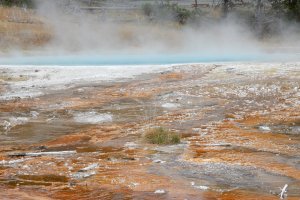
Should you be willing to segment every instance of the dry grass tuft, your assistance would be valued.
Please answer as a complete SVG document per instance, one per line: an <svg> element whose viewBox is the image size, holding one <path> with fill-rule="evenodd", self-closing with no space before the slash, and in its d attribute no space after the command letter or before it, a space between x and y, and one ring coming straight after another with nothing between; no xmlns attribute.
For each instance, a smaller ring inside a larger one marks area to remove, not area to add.
<svg viewBox="0 0 300 200"><path fill-rule="evenodd" d="M159 128L154 128L147 131L145 135L145 138L148 143L154 144L165 145L176 144L180 143L181 138L179 134L168 130L162 127L157 127Z"/></svg>

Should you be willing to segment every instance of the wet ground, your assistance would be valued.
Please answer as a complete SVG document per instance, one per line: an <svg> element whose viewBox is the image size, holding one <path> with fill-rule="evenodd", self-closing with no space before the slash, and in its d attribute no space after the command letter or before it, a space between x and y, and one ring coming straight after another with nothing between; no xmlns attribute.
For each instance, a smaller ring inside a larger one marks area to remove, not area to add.
<svg viewBox="0 0 300 200"><path fill-rule="evenodd" d="M300 63L222 63L220 64L201 64L173 66L159 72L137 75L128 79L86 81L73 83L65 82L60 85L46 85L29 87L32 80L50 81L53 74L38 76L44 69L19 71L5 67L1 68L0 85L1 98L0 104L0 177L1 199L219 199L223 200L236 199L280 199L281 188L288 184L285 199L294 200L300 197ZM182 135L181 144L161 146L147 144L142 136L148 129L158 126L166 127ZM64 72L56 69L57 74Z"/></svg>

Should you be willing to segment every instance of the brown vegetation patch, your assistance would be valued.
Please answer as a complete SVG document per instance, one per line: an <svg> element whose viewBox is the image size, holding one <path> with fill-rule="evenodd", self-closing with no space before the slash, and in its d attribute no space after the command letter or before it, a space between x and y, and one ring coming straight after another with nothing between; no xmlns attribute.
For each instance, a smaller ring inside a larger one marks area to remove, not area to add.
<svg viewBox="0 0 300 200"><path fill-rule="evenodd" d="M183 79L184 75L182 73L172 72L173 73L168 73L160 75L159 78L162 80L179 80Z"/></svg>
<svg viewBox="0 0 300 200"><path fill-rule="evenodd" d="M28 47L44 45L50 41L51 37L51 30L42 23L39 17L36 16L33 10L27 9L26 10L19 8L13 7L15 8L6 8L0 7L0 36L1 38L0 43L2 47L2 50L8 49L12 47L28 48Z"/></svg>
<svg viewBox="0 0 300 200"><path fill-rule="evenodd" d="M148 143L161 145L165 145L176 144L180 143L180 135L177 133L170 131L169 130L162 127L157 127L159 128L155 128L148 130L145 134L145 138Z"/></svg>

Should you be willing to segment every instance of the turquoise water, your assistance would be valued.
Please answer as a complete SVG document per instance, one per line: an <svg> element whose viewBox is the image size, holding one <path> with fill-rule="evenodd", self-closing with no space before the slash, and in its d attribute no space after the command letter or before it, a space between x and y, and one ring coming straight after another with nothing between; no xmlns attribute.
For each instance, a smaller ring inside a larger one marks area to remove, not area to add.
<svg viewBox="0 0 300 200"><path fill-rule="evenodd" d="M66 55L62 56L18 56L2 58L0 56L0 65L51 65L74 66L90 66L113 65L144 65L151 64L155 65L162 64L177 64L192 63L215 62L254 61L275 61L282 60L287 61L295 60L300 57L299 55L269 54L258 53L248 54L240 54L237 53L233 54L211 55L182 55L184 54L176 55L109 55L105 56L93 55L74 55L70 56Z"/></svg>

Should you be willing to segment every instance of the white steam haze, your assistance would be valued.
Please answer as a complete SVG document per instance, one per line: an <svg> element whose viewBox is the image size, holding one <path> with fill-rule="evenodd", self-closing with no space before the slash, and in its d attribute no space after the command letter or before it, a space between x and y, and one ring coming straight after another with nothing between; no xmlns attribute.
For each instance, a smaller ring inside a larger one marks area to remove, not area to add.
<svg viewBox="0 0 300 200"><path fill-rule="evenodd" d="M51 25L54 32L54 38L48 47L65 51L77 51L103 53L115 52L132 53L196 53L197 51L222 53L226 51L233 52L240 52L241 49L251 52L258 50L254 37L248 29L241 24L238 24L233 18L222 23L206 25L198 28L197 27L188 25L180 27L169 21L162 23L148 23L144 21L128 22L129 23L115 21L108 16L98 14L91 14L87 11L77 9L81 6L74 3L72 11L68 12L61 6L63 1L59 0L38 0L38 14L43 16Z"/></svg>
<svg viewBox="0 0 300 200"><path fill-rule="evenodd" d="M293 59L298 58L294 54L291 58L282 52L281 49L291 45L296 46L298 41L297 28L291 28L287 31L282 33L281 43L274 39L277 45L270 45L266 42L257 39L253 31L240 20L233 17L229 17L225 20L217 22L207 21L197 25L188 25L180 26L170 21L163 21L160 23L155 23L145 20L139 20L127 22L124 20L114 20L114 17L121 19L123 14L121 9L118 13L108 15L100 11L94 14L87 10L81 9L83 6L73 1L61 0L36 0L37 6L37 14L42 17L44 22L49 25L52 37L48 44L34 52L40 56L53 56L48 58L52 59L56 56L56 61L64 63L62 56L68 56L82 64L88 60L92 64L98 63L91 61L91 57L105 60L104 63L108 64L113 60L120 59L116 64L128 64L148 62L149 63L164 63L213 61L268 60L278 59L282 58ZM32 64L32 59L21 60L19 63ZM64 6L66 2L71 2L67 10ZM137 60L132 63L127 60Z"/></svg>

